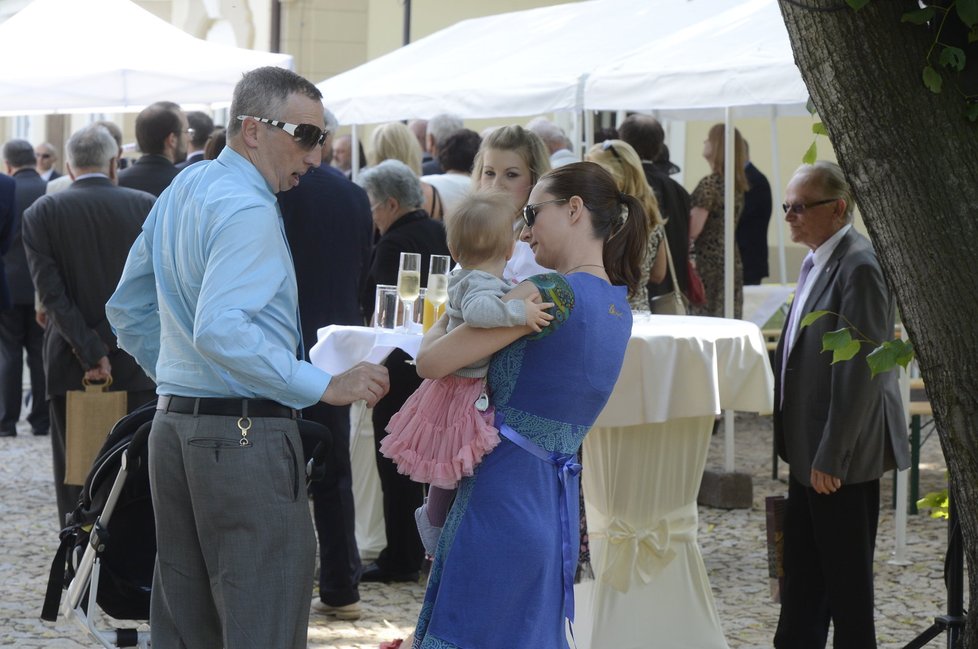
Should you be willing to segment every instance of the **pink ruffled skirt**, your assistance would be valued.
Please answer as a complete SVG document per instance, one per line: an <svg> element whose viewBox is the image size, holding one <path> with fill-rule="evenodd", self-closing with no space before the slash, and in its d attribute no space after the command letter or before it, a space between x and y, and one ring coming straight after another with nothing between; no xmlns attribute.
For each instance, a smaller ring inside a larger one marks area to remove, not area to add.
<svg viewBox="0 0 978 649"><path fill-rule="evenodd" d="M386 429L388 433L379 447L382 454L396 463L399 471L414 480L446 489L453 489L462 477L470 476L483 457L499 443L499 432L492 424L493 419L492 408L483 413L476 409L475 402L483 392L484 378L466 378L451 375L435 380L425 380L391 419Z"/></svg>

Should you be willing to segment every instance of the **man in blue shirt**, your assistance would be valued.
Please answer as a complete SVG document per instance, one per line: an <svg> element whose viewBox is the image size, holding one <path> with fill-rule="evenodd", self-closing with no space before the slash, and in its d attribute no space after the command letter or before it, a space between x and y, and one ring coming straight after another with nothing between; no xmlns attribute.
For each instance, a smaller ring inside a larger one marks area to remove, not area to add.
<svg viewBox="0 0 978 649"><path fill-rule="evenodd" d="M334 377L297 358L301 343L295 275L274 193L297 187L300 177L319 162L324 135L321 93L305 79L282 68L259 68L244 75L233 93L227 146L215 161L190 166L161 194L130 253L119 287L105 308L122 348L131 353L157 384L160 401L149 440L149 469L158 534L158 554L151 601L152 645L158 649L203 646L241 649L306 648L315 542L309 513L295 410L321 401L338 406L364 398L371 407L390 387L385 368L365 363Z"/></svg>

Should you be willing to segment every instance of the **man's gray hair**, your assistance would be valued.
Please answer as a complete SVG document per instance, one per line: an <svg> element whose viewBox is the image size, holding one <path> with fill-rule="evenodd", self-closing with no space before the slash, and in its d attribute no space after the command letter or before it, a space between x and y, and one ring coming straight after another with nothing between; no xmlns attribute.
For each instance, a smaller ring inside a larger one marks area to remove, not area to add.
<svg viewBox="0 0 978 649"><path fill-rule="evenodd" d="M339 126L339 122L337 118L328 108L324 108L324 121L326 130L330 133L335 133Z"/></svg>
<svg viewBox="0 0 978 649"><path fill-rule="evenodd" d="M797 169L795 175L808 175L813 176L814 180L820 184L822 189L825 194L824 198L842 198L846 203L846 211L845 215L846 223L852 223L854 219L854 210L855 204L852 189L839 165L829 161L820 160L812 164L804 164Z"/></svg>
<svg viewBox="0 0 978 649"><path fill-rule="evenodd" d="M5 143L3 147L3 158L12 168L36 167L36 160L35 149L27 140L19 139L14 139Z"/></svg>
<svg viewBox="0 0 978 649"><path fill-rule="evenodd" d="M228 139L240 133L241 121L236 118L241 115L277 120L281 120L289 95L300 94L317 101L322 101L322 94L315 85L299 75L287 69L271 66L265 66L245 73L234 89L228 120L227 131Z"/></svg>
<svg viewBox="0 0 978 649"><path fill-rule="evenodd" d="M562 129L548 119L543 117L539 117L532 120L527 124L526 129L534 133L541 138L551 152L564 148L568 148L569 141Z"/></svg>
<svg viewBox="0 0 978 649"><path fill-rule="evenodd" d="M394 198L402 208L414 210L423 207L424 199L419 177L405 164L398 160L388 159L361 172L357 181L360 186L364 188L373 200L380 201L385 201L389 198Z"/></svg>
<svg viewBox="0 0 978 649"><path fill-rule="evenodd" d="M435 146L440 147L452 135L464 128L463 120L459 116L452 114L444 113L433 116L428 122L426 128L426 134L433 138Z"/></svg>
<svg viewBox="0 0 978 649"><path fill-rule="evenodd" d="M70 136L66 145L66 154L68 162L74 172L95 170L104 171L108 170L111 159L118 155L119 147L109 130L98 124L92 124L77 131Z"/></svg>

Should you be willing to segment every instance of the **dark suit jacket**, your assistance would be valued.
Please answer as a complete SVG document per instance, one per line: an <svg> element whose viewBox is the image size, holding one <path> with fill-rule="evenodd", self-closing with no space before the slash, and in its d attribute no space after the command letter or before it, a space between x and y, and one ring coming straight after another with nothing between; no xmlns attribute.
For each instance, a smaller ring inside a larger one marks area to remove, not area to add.
<svg viewBox="0 0 978 649"><path fill-rule="evenodd" d="M45 193L47 184L34 169L20 169L12 175L16 186L15 195L15 227L9 251L4 255L4 266L12 304L17 305L34 305L34 289L22 243L21 225L23 212Z"/></svg>
<svg viewBox="0 0 978 649"><path fill-rule="evenodd" d="M363 325L364 321L360 309L360 295L370 261L373 227L369 202L365 191L345 178L341 172L317 167L303 175L298 186L278 195L287 237L292 253L297 279L301 328L306 353L317 341L317 330L330 324Z"/></svg>
<svg viewBox="0 0 978 649"><path fill-rule="evenodd" d="M15 207L16 186L12 179L0 173L0 255L5 255L10 249L18 223ZM0 310L9 309L12 305L10 291L6 277L4 261L0 256Z"/></svg>
<svg viewBox="0 0 978 649"><path fill-rule="evenodd" d="M158 197L169 185L173 179L180 171L171 161L162 155L152 154L146 154L139 158L134 164L119 172L118 181L120 186L135 189L146 192Z"/></svg>
<svg viewBox="0 0 978 649"><path fill-rule="evenodd" d="M181 170L191 165L204 159L204 151L197 151L190 155L182 162L178 163L175 165L178 170Z"/></svg>
<svg viewBox="0 0 978 649"><path fill-rule="evenodd" d="M810 470L814 468L839 478L847 485L879 479L886 470L909 467L909 443L896 370L872 377L865 359L871 349L866 344L852 360L832 365L832 353L821 353L823 334L848 326L841 316L829 314L800 330L788 356L784 375L783 398L780 377L786 341L784 330L775 355L775 392L774 433L779 455L790 464L791 475L803 485L810 486ZM815 279L802 313L825 309L840 314L869 339L879 341L890 340L894 330L894 304L870 242L854 230L850 230L842 239L823 269Z"/></svg>
<svg viewBox="0 0 978 649"><path fill-rule="evenodd" d="M129 252L155 200L151 194L114 186L108 178L93 177L76 181L66 191L43 197L24 213L24 246L40 299L46 310L48 319L44 340L44 357L48 395L62 395L68 390L81 388L83 373L97 364L101 356L108 356L112 368L113 390L137 391L156 389L154 384L127 353L120 349L105 315L104 305L116 288Z"/></svg>
<svg viewBox="0 0 978 649"><path fill-rule="evenodd" d="M662 217L667 220L665 226L667 243L672 256L680 288L685 294L688 284L687 270L689 243L688 229L690 206L690 195L679 183L657 168L651 163L643 162L642 164L647 180L657 199ZM659 284L649 283L648 288L650 297L668 294L673 290L671 278L667 272L666 278Z"/></svg>
<svg viewBox="0 0 978 649"><path fill-rule="evenodd" d="M752 163L748 163L745 170L749 188L744 197L744 205L741 217L736 228L735 235L743 266L743 284L760 284L762 279L769 275L767 234L772 210L772 197L770 185L767 179Z"/></svg>

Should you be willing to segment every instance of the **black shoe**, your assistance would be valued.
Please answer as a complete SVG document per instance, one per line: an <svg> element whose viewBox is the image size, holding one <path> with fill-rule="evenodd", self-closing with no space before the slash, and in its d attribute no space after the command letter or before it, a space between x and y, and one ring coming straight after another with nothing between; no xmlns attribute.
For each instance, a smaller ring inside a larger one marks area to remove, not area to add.
<svg viewBox="0 0 978 649"><path fill-rule="evenodd" d="M14 437L17 435L16 428L2 428L0 431L0 437Z"/></svg>
<svg viewBox="0 0 978 649"><path fill-rule="evenodd" d="M33 435L36 436L45 436L49 434L49 431L46 429L43 430L33 429Z"/></svg>
<svg viewBox="0 0 978 649"><path fill-rule="evenodd" d="M403 582L417 582L420 576L418 571L398 573L382 569L375 561L366 566L363 571L360 578L360 582L378 582L382 583Z"/></svg>

